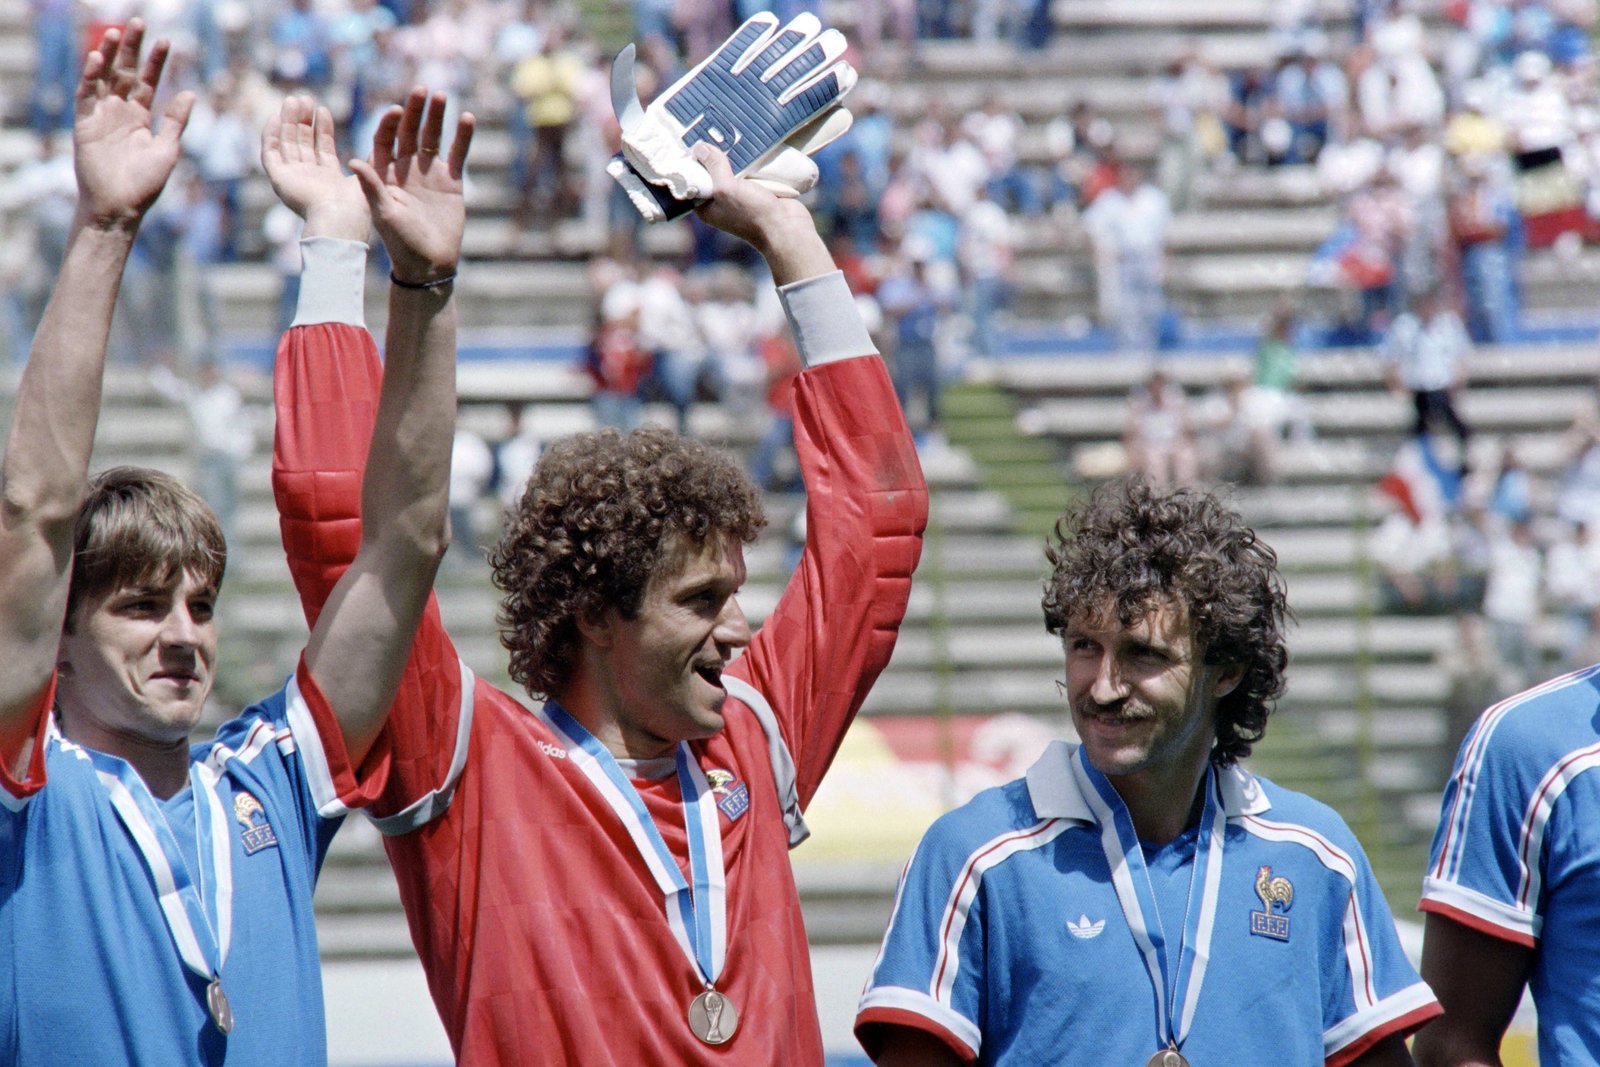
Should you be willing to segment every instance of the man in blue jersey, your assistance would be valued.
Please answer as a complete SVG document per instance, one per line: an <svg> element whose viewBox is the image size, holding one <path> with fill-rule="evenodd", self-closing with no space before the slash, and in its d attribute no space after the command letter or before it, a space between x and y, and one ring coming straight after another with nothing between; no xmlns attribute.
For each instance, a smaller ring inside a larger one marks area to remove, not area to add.
<svg viewBox="0 0 1600 1067"><path fill-rule="evenodd" d="M1067 698L1079 743L1054 742L1024 778L980 795L930 828L903 876L884 947L860 1006L856 1033L880 1067L909 1065L1083 1063L1183 1067L1187 1064L1410 1065L1403 1037L1440 1010L1401 952L1392 919L1358 842L1330 808L1249 774L1238 762L1263 735L1270 708L1284 689L1286 603L1273 552L1211 495L1190 491L1163 493L1136 481L1106 486L1064 514L1046 554L1054 567L1043 598L1047 629L1064 641Z"/></svg>
<svg viewBox="0 0 1600 1067"><path fill-rule="evenodd" d="M1417 1060L1426 1067L1499 1066L1501 1041L1527 987L1538 1012L1538 1062L1546 1067L1600 1064L1600 968L1594 964L1600 929L1600 842L1594 833L1600 806L1600 665L1547 681L1486 710L1464 740L1445 792L1419 907L1426 913L1422 970L1445 1008L1445 1015L1418 1033Z"/></svg>
<svg viewBox="0 0 1600 1067"><path fill-rule="evenodd" d="M333 595L286 687L219 728L214 742L190 746L218 664L214 608L227 554L218 520L196 495L162 472L122 467L85 481L99 412L106 343L121 274L139 224L172 172L193 94L177 94L157 124L151 111L168 48L161 40L141 65L142 24L110 30L87 61L76 92L74 142L80 200L65 259L20 386L0 476L0 841L0 1062L15 1065L324 1065L327 1056L311 892L329 841L347 807L374 795L387 773L386 752L375 746L448 537L446 495L454 410L454 314L449 291L462 235L461 172L472 123L464 118L449 158L438 157L444 100L418 91L382 120L370 163L353 164L394 262L389 355L365 483L367 530L357 558ZM297 207L333 146L331 115L294 100L269 127L262 156L280 196ZM308 218L308 231L365 240L370 219ZM351 316L352 293L328 290L322 317Z"/></svg>

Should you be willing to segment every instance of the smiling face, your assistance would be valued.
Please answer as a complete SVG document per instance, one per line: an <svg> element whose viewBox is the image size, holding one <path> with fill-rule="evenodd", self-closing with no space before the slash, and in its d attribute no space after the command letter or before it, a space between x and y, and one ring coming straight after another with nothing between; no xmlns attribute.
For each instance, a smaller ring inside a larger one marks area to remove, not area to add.
<svg viewBox="0 0 1600 1067"><path fill-rule="evenodd" d="M217 646L213 610L217 590L213 585L190 572L185 572L166 586L119 585L106 593L86 597L76 608L59 646L57 703L65 736L95 749L121 755L129 747L167 747L186 744L213 685Z"/></svg>
<svg viewBox="0 0 1600 1067"><path fill-rule="evenodd" d="M678 539L664 554L662 567L650 578L637 614L627 619L614 607L594 624L583 626L586 641L592 642L597 677L592 690L597 698L590 727L614 754L646 759L666 754L679 741L711 737L725 724L720 710L727 695L720 674L736 650L748 645L752 634L735 595L747 576L741 544L735 537L712 536L703 547Z"/></svg>
<svg viewBox="0 0 1600 1067"><path fill-rule="evenodd" d="M1113 609L1073 618L1062 631L1066 660L1066 687L1073 722L1091 764L1121 788L1118 780L1170 789L1186 804L1203 772L1216 735L1217 703L1240 680L1238 669L1205 664L1181 606L1169 599L1128 625L1122 625Z"/></svg>

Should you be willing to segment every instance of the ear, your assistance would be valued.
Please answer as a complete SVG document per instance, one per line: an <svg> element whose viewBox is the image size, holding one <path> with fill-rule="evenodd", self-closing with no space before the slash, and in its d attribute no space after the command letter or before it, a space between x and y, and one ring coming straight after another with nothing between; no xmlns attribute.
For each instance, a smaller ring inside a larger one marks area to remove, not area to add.
<svg viewBox="0 0 1600 1067"><path fill-rule="evenodd" d="M615 640L618 618L616 608L608 607L598 612L587 615L580 615L576 621L576 625L583 640L587 643L602 649L609 648Z"/></svg>
<svg viewBox="0 0 1600 1067"><path fill-rule="evenodd" d="M1213 698L1218 701L1225 697L1235 689L1242 680L1245 673L1245 667L1241 664L1223 664L1215 666L1211 684Z"/></svg>

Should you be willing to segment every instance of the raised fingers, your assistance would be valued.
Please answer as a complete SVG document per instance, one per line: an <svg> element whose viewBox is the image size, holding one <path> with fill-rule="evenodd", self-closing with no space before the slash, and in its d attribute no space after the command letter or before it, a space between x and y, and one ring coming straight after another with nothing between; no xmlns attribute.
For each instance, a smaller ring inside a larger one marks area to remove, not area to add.
<svg viewBox="0 0 1600 1067"><path fill-rule="evenodd" d="M137 75L138 59L144 36L144 24L142 20L135 18L129 20L121 36L120 44L115 53L112 64L117 75L131 78ZM107 31L107 38L112 31Z"/></svg>
<svg viewBox="0 0 1600 1067"><path fill-rule="evenodd" d="M420 86L412 89L404 102L395 143L395 153L398 158L416 154L419 149L419 133L428 98L427 90ZM437 142L433 149L437 152Z"/></svg>
<svg viewBox="0 0 1600 1067"><path fill-rule="evenodd" d="M319 163L336 162L338 158L333 118L330 109L325 106L319 106L316 110L313 123L313 132L315 151Z"/></svg>
<svg viewBox="0 0 1600 1067"><path fill-rule="evenodd" d="M436 157L442 144L443 119L446 107L446 94L442 92L435 92L428 99L429 105L423 117L418 144L418 153L425 157Z"/></svg>
<svg viewBox="0 0 1600 1067"><path fill-rule="evenodd" d="M386 173L392 165L396 155L396 135L401 124L403 109L398 105L391 105L382 115L374 132L370 165L379 174Z"/></svg>
<svg viewBox="0 0 1600 1067"><path fill-rule="evenodd" d="M148 109L153 103L162 72L170 51L170 42L164 37L155 42L147 58L142 75L129 94L131 99Z"/></svg>
<svg viewBox="0 0 1600 1067"><path fill-rule="evenodd" d="M98 95L104 82L108 68L106 57L98 48L89 52L86 57L82 76L77 89L77 100L82 101Z"/></svg>
<svg viewBox="0 0 1600 1067"><path fill-rule="evenodd" d="M458 180L462 178L468 153L475 128L476 119L471 112L461 114L458 121L456 134L452 143L448 161L449 176Z"/></svg>
<svg viewBox="0 0 1600 1067"><path fill-rule="evenodd" d="M195 92L186 90L179 93L170 101L165 110L159 136L174 143L180 140L196 100Z"/></svg>
<svg viewBox="0 0 1600 1067"><path fill-rule="evenodd" d="M315 132L313 125L315 118L315 106L310 99L302 96L290 97L293 105L288 113L290 122L286 127L284 138L287 150L292 153L291 158L298 162L314 162L316 158Z"/></svg>

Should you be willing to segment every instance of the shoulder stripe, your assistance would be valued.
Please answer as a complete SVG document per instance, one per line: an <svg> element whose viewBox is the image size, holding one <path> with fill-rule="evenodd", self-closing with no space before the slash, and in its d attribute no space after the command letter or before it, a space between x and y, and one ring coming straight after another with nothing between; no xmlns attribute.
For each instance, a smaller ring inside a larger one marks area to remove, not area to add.
<svg viewBox="0 0 1600 1067"><path fill-rule="evenodd" d="M939 924L940 946L935 960L929 996L948 1009L960 964L959 946L969 913L986 873L1015 855L1044 846L1076 823L1069 820L1052 818L1043 820L1027 828L1001 835L983 844L971 854L956 878Z"/></svg>
<svg viewBox="0 0 1600 1067"><path fill-rule="evenodd" d="M1459 764L1454 772L1455 794L1449 812L1443 816L1444 832L1436 860L1429 872L1429 877L1452 880L1457 879L1463 861L1473 799L1489 742L1499 725L1510 713L1537 698L1568 685L1588 680L1600 673L1600 664L1557 677L1498 703L1484 713L1468 735Z"/></svg>
<svg viewBox="0 0 1600 1067"><path fill-rule="evenodd" d="M882 964L889 945L889 934L893 929L898 918L907 882L907 876L921 849L923 841L919 841L912 854L903 867L898 880L890 914L885 930L885 934L863 987L863 994L872 989L878 969Z"/></svg>
<svg viewBox="0 0 1600 1067"><path fill-rule="evenodd" d="M1357 882L1358 868L1354 859L1327 837L1304 825L1271 821L1256 815L1244 815L1235 819L1249 832L1264 839L1299 844L1310 850L1327 869L1341 875L1353 886Z"/></svg>
<svg viewBox="0 0 1600 1067"><path fill-rule="evenodd" d="M1353 998L1358 1010L1373 1007L1378 1001L1370 946L1355 891L1353 886L1347 897L1343 928L1346 961L1351 973Z"/></svg>
<svg viewBox="0 0 1600 1067"><path fill-rule="evenodd" d="M1547 773L1535 789L1523 821L1519 843L1518 856L1521 872L1516 904L1523 908L1530 908L1537 899L1542 881L1540 860L1548 822L1557 801L1573 780L1583 773L1600 765L1600 742L1568 754Z"/></svg>
<svg viewBox="0 0 1600 1067"><path fill-rule="evenodd" d="M227 760L238 759L246 763L253 762L268 745L276 741L281 747L287 739L292 741L292 731L279 732L268 720L258 720L247 734L244 743L236 750L220 743L213 745L205 762L214 772L223 773ZM293 693L298 699L298 689Z"/></svg>

